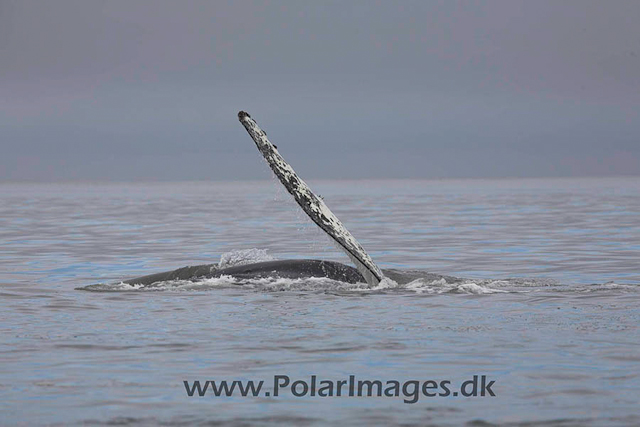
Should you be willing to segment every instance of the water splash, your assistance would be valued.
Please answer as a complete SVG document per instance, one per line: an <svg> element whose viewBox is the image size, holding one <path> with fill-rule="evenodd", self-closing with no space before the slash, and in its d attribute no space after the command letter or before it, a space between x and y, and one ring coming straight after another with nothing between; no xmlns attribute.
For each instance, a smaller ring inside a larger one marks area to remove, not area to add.
<svg viewBox="0 0 640 427"><path fill-rule="evenodd" d="M221 269L223 268L261 262L276 260L276 258L268 254L266 249L251 248L251 249L234 250L229 252L224 253L220 256L220 260L217 267Z"/></svg>

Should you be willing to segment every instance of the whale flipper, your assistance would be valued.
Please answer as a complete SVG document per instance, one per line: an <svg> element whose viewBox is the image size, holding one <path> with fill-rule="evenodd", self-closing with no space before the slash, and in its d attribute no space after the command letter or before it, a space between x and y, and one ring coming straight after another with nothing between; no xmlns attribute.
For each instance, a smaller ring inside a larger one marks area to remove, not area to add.
<svg viewBox="0 0 640 427"><path fill-rule="evenodd" d="M275 147L268 139L266 134L246 112L240 111L237 116L254 141L257 147L277 177L311 220L315 223L336 242L352 261L370 286L376 286L384 277L381 270L373 261L363 248L326 205L322 199L315 195L304 181L299 178L291 166L284 160Z"/></svg>

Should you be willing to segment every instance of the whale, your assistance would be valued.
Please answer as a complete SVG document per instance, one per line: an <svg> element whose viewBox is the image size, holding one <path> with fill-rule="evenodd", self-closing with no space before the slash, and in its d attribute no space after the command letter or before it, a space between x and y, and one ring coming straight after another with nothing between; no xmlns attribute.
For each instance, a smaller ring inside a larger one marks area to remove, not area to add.
<svg viewBox="0 0 640 427"><path fill-rule="evenodd" d="M243 264L222 268L217 264L209 264L183 267L178 269L149 275L123 281L123 283L136 286L153 287L154 285L173 281L198 281L226 276L232 277L234 282L240 284L247 280L264 279L280 279L284 278L292 279L324 278L352 284L365 282L363 277L356 268L338 262L313 259L295 259L291 260L277 260Z"/></svg>
<svg viewBox="0 0 640 427"><path fill-rule="evenodd" d="M314 277L330 279L348 283L365 283L370 287L375 287L386 277L362 246L328 207L322 198L316 195L283 158L275 145L270 142L266 133L247 112L239 111L238 118L254 142L259 151L275 175L305 213L345 254L355 267L337 262L313 259L264 261L260 262L222 267L217 264L190 266L122 281L126 284L150 287L163 282L185 280L194 281L225 276L231 276L237 284L249 279L276 278L302 279Z"/></svg>

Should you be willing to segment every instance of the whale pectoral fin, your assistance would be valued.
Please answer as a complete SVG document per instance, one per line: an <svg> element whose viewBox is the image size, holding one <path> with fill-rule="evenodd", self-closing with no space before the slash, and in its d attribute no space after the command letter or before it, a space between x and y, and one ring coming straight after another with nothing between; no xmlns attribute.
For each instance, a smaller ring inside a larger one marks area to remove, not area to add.
<svg viewBox="0 0 640 427"><path fill-rule="evenodd" d="M283 158L268 139L266 134L246 112L240 111L238 115L240 121L246 129L274 173L306 214L317 225L332 239L336 242L352 261L370 286L375 286L383 279L383 273L360 244L326 205L321 198L314 194L307 184L299 178L293 169Z"/></svg>

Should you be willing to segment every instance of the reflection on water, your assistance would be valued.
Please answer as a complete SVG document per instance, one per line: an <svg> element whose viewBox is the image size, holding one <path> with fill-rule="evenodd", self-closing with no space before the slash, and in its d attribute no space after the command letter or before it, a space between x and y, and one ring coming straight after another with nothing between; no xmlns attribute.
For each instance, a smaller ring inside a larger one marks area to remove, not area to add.
<svg viewBox="0 0 640 427"><path fill-rule="evenodd" d="M221 255L239 249L261 248L276 258L317 258L348 261L304 216L277 183L51 184L0 184L0 330L0 410L4 424L46 424L50 423L201 424L226 421L237 424L303 424L348 423L457 425L480 421L507 425L522 421L550 425L632 425L640 423L637 410L640 387L639 316L640 288L640 179L609 179L489 181L357 181L310 183L380 265L407 279L401 286L369 290L326 280L286 281L179 283L158 292L81 292L74 288L100 282L106 283L183 266L218 262ZM496 398L423 398L412 406L390 398L186 398L183 379L266 379L281 374L303 379L313 374L338 380L353 374L363 378L460 380L482 373L496 378Z"/></svg>

